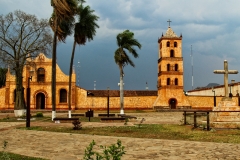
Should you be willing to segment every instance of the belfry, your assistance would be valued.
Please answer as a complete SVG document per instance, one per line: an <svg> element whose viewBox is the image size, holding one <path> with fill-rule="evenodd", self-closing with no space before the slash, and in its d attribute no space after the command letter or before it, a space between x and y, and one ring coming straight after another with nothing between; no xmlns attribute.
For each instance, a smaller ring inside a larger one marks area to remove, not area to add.
<svg viewBox="0 0 240 160"><path fill-rule="evenodd" d="M170 20L166 21L169 22L169 26L164 36L162 33L162 37L158 39L158 74L158 81L157 85L158 91L158 97L155 102L154 104L154 108L167 108L172 109L181 108L185 108L190 106L186 99L185 95L183 91L183 68L182 45L182 35L178 36L176 35L170 26Z"/></svg>

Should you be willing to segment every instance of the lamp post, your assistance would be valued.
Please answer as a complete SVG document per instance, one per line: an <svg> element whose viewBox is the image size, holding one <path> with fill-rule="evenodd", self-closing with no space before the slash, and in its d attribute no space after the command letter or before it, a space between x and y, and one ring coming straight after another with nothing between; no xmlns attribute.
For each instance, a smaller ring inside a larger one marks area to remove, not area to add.
<svg viewBox="0 0 240 160"><path fill-rule="evenodd" d="M108 92L107 103L107 115L109 118L109 87L107 87Z"/></svg>
<svg viewBox="0 0 240 160"><path fill-rule="evenodd" d="M26 127L30 127L30 79L32 82L32 78L34 71L30 70L32 71L29 71L29 75L30 75L28 78L27 93L27 106L26 121Z"/></svg>
<svg viewBox="0 0 240 160"><path fill-rule="evenodd" d="M216 99L214 87L212 87L212 91L214 94L214 107L216 107Z"/></svg>

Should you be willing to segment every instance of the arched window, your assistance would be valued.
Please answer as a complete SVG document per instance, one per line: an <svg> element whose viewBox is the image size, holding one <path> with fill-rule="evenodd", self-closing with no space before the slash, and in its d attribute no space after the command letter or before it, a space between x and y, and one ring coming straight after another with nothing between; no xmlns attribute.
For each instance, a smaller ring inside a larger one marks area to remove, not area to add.
<svg viewBox="0 0 240 160"><path fill-rule="evenodd" d="M175 78L175 85L178 85L178 80L179 79Z"/></svg>
<svg viewBox="0 0 240 160"><path fill-rule="evenodd" d="M167 78L167 85L170 85L170 78Z"/></svg>
<svg viewBox="0 0 240 160"><path fill-rule="evenodd" d="M177 42L174 42L174 47L177 47Z"/></svg>
<svg viewBox="0 0 240 160"><path fill-rule="evenodd" d="M160 43L160 50L162 47L162 43Z"/></svg>
<svg viewBox="0 0 240 160"><path fill-rule="evenodd" d="M170 64L167 64L167 71L170 71Z"/></svg>
<svg viewBox="0 0 240 160"><path fill-rule="evenodd" d="M170 47L170 42L168 40L167 45L167 47Z"/></svg>
<svg viewBox="0 0 240 160"><path fill-rule="evenodd" d="M170 50L170 57L174 57L174 50Z"/></svg>
<svg viewBox="0 0 240 160"><path fill-rule="evenodd" d="M68 102L67 101L67 91L65 89L61 89L60 92L60 103Z"/></svg>
<svg viewBox="0 0 240 160"><path fill-rule="evenodd" d="M37 82L44 82L45 80L45 69L43 68L39 68L37 71Z"/></svg>
<svg viewBox="0 0 240 160"><path fill-rule="evenodd" d="M175 71L178 71L178 64L175 64Z"/></svg>

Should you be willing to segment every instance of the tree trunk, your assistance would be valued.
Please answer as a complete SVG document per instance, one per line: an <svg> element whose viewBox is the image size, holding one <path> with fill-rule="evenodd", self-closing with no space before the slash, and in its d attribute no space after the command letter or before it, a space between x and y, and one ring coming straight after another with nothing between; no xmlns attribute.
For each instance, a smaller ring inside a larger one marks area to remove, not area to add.
<svg viewBox="0 0 240 160"><path fill-rule="evenodd" d="M70 63L69 74L69 84L68 99L68 103L69 113L68 111L69 115L69 118L71 118L71 108L72 100L71 96L72 92L72 73L73 63L75 51L76 41L74 40L72 52Z"/></svg>
<svg viewBox="0 0 240 160"><path fill-rule="evenodd" d="M124 96L123 81L123 69L121 65L120 70L120 114L124 114Z"/></svg>
<svg viewBox="0 0 240 160"><path fill-rule="evenodd" d="M14 111L16 117L23 116L24 116L26 111L25 112L26 108L24 97L24 90L22 82L22 69L18 68L19 69L15 70L15 75L16 75L15 79L16 83L16 91L14 97L15 95Z"/></svg>
<svg viewBox="0 0 240 160"><path fill-rule="evenodd" d="M22 72L20 72L16 71L16 95L15 94L16 98L15 96L14 110L17 110L26 109L24 98L24 90L22 82Z"/></svg>
<svg viewBox="0 0 240 160"><path fill-rule="evenodd" d="M57 33L58 19L56 15L55 24L55 28L53 41L53 45L52 60L52 82L51 86L52 90L52 122L53 120L56 116L56 56L57 52L56 54L57 46Z"/></svg>

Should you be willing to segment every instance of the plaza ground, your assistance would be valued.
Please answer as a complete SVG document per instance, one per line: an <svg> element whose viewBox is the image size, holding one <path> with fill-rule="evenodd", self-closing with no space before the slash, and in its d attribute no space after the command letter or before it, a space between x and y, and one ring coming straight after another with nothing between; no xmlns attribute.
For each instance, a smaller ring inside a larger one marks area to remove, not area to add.
<svg viewBox="0 0 240 160"><path fill-rule="evenodd" d="M236 159L240 159L240 144L223 143L201 142L191 141L173 140L151 139L139 138L117 137L82 134L61 133L40 131L14 129L18 126L25 126L25 122L0 122L0 142L6 141L8 142L8 146L6 150L15 153L29 156L38 157L54 160L79 160L83 158L85 148L94 140L97 145L109 146L111 144L116 143L118 139L120 139L127 152L122 158L124 160L130 160L149 159L159 160L163 159L167 160L190 159L227 159L231 160ZM179 124L182 119L182 112L145 112L143 113L126 113L129 115L133 115L139 118L135 121L128 122L128 125L134 125L134 123L138 123L142 118L146 118L145 124L153 124L164 123ZM121 122L117 123L89 122L82 122L82 127L86 127L117 126L125 125ZM31 122L31 126L50 126L52 125L61 127L73 125L70 123L36 122ZM5 117L7 113L1 113L0 117ZM66 113L57 113L57 115L64 114L66 115Z"/></svg>

